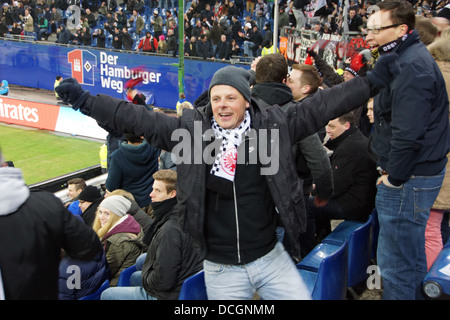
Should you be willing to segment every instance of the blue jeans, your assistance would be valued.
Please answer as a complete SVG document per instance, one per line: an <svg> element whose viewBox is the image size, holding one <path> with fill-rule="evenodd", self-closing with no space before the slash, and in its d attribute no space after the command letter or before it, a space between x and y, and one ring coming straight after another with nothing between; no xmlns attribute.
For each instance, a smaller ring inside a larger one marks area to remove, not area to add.
<svg viewBox="0 0 450 320"><path fill-rule="evenodd" d="M268 300L282 299L286 300L307 299L311 299L310 293L303 281L295 265L281 243L278 241L273 250L264 256L254 261L244 265L228 265L218 264L204 259L205 283L209 300L252 300L256 291L261 299Z"/></svg>
<svg viewBox="0 0 450 320"><path fill-rule="evenodd" d="M146 256L146 252L137 258L136 263L137 271L132 274L130 280L130 287L111 287L107 289L103 292L101 296L101 300L157 300L156 298L148 294L142 286L141 272Z"/></svg>
<svg viewBox="0 0 450 320"><path fill-rule="evenodd" d="M142 286L142 268L146 258L147 253L142 253L137 259L135 264L136 266L136 271L131 275L130 280L130 285L133 286Z"/></svg>
<svg viewBox="0 0 450 320"><path fill-rule="evenodd" d="M249 41L244 41L244 49L243 47L244 54L245 54L249 57L253 57L253 50L256 46L253 42Z"/></svg>
<svg viewBox="0 0 450 320"><path fill-rule="evenodd" d="M383 281L383 299L390 300L406 300L423 299L421 283L427 271L427 267L425 251L425 229L430 213L430 209L438 194L443 181L445 169L437 176L413 176L400 188L388 187L382 183L378 187L376 198L376 206L380 228L377 253L377 259Z"/></svg>
<svg viewBox="0 0 450 320"><path fill-rule="evenodd" d="M156 298L148 294L143 287L139 286L140 287L111 287L105 290L101 295L101 300L157 300Z"/></svg>

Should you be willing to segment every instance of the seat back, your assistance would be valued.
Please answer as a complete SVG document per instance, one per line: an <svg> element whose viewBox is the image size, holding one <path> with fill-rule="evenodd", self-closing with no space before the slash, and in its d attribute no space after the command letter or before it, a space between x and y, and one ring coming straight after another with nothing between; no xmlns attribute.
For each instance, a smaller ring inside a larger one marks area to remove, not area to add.
<svg viewBox="0 0 450 320"><path fill-rule="evenodd" d="M340 247L336 248L335 252L324 259L320 267L315 287L312 294L314 299L327 300L342 300L346 299L347 286L348 280L348 246L345 241Z"/></svg>
<svg viewBox="0 0 450 320"><path fill-rule="evenodd" d="M372 250L371 244L372 222L373 217L369 216L368 220L360 227L355 230L351 236L349 243L348 254L349 259L348 260L348 287L352 287L358 284L367 279L367 268L369 267L371 254Z"/></svg>
<svg viewBox="0 0 450 320"><path fill-rule="evenodd" d="M205 283L204 276L204 271L202 270L197 273L191 276L184 281L181 288L179 296L179 300L208 300Z"/></svg>
<svg viewBox="0 0 450 320"><path fill-rule="evenodd" d="M439 298L444 294L448 296L450 295L450 240L448 240L443 248L436 258L425 277L424 276L423 285L424 291L427 296L431 298Z"/></svg>
<svg viewBox="0 0 450 320"><path fill-rule="evenodd" d="M102 292L109 288L110 284L109 280L106 280L101 286L98 290L91 294L81 298L78 300L100 300L100 299Z"/></svg>
<svg viewBox="0 0 450 320"><path fill-rule="evenodd" d="M322 242L326 243L337 244L342 243L345 239L348 243L348 287L354 286L367 278L367 269L370 263L371 249L371 238L373 217L371 214L367 221L363 223L351 220L347 220L338 225L335 230L326 237Z"/></svg>
<svg viewBox="0 0 450 320"><path fill-rule="evenodd" d="M346 297L348 271L347 267L348 257L348 246L345 239L341 244L325 243L321 243L314 248L304 259L297 264L297 267L311 293L313 300L344 300Z"/></svg>
<svg viewBox="0 0 450 320"><path fill-rule="evenodd" d="M120 273L117 286L120 287L125 287L130 286L130 280L131 276L137 269L136 270L136 265L133 265L125 269Z"/></svg>

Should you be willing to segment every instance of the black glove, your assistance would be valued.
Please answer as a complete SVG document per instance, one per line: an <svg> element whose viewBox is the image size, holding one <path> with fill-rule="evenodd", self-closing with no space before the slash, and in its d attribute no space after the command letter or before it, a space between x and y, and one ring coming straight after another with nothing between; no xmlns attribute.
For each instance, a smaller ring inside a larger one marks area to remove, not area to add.
<svg viewBox="0 0 450 320"><path fill-rule="evenodd" d="M90 95L89 91L83 90L81 86L76 79L72 78L68 78L61 81L60 85L55 88L56 93L62 98L63 102L67 102L71 104L73 109L76 110L81 109L82 112L88 115L86 110L83 108L87 99Z"/></svg>
<svg viewBox="0 0 450 320"><path fill-rule="evenodd" d="M317 53L313 50L310 48L309 48L306 50L307 54L313 58L315 58L317 55Z"/></svg>
<svg viewBox="0 0 450 320"><path fill-rule="evenodd" d="M400 73L401 69L400 65L398 61L398 55L395 53L388 53L390 54L381 55L378 59L373 70L367 73L367 78L374 88L381 88L386 86Z"/></svg>

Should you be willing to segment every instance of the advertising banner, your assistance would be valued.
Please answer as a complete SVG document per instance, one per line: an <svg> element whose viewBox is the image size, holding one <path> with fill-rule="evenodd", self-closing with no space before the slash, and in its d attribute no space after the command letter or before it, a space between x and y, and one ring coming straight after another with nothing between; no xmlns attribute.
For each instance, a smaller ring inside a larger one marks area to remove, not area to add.
<svg viewBox="0 0 450 320"><path fill-rule="evenodd" d="M0 122L20 125L42 129L50 130L54 131L59 114L60 108L57 106L40 103L8 98L4 96L0 96Z"/></svg>
<svg viewBox="0 0 450 320"><path fill-rule="evenodd" d="M357 52L363 49L370 47L362 37L344 37L340 35L320 34L318 32L307 30L300 32L293 32L289 30L287 42L287 58L290 65L298 63L304 63L307 57L307 49L309 48L319 53L326 62L335 68L338 68L340 63L346 60L346 58L351 57Z"/></svg>
<svg viewBox="0 0 450 320"><path fill-rule="evenodd" d="M108 133L98 125L95 120L82 114L81 112L76 111L69 107L62 107L55 105L34 102L4 97L0 95L0 122L19 125L29 127L75 135L100 139L105 139Z"/></svg>
<svg viewBox="0 0 450 320"><path fill-rule="evenodd" d="M106 49L100 50L95 47L86 46L74 47L0 40L0 74L11 84L29 87L53 90L53 86L56 76L60 75L64 78L72 77L77 79L82 85L85 90L89 90L91 94L104 94L125 99L126 95L124 84L131 79L141 78L142 80L136 88L146 95L147 103L164 108L175 109L178 99L178 58L132 53L127 53ZM226 63L184 58L185 71L184 86L187 101L193 102L199 95L207 89L215 71L227 65ZM244 68L249 69L245 64Z"/></svg>

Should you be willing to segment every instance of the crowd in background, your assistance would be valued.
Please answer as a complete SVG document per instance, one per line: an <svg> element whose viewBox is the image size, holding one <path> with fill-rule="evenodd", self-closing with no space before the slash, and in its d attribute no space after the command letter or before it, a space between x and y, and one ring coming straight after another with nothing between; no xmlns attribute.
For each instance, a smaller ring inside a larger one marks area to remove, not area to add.
<svg viewBox="0 0 450 320"><path fill-rule="evenodd" d="M148 0L76 1L80 9L79 14L64 0L3 0L0 16L0 37L27 36L29 40L49 40L61 44L66 44L167 54L174 56L178 54L178 33L179 15L178 0ZM273 47L274 2L269 0L222 0L195 0L184 2L183 22L184 26L184 56L229 60L233 56L242 56L255 57L277 51ZM304 11L311 10L312 1L298 0L279 0L278 36L286 36L287 31L311 29L320 33L339 34L346 32L363 35L371 6L376 4L377 0L351 0L347 11L344 7L344 1L327 0L321 8L316 7L312 17L305 17ZM418 15L432 19L437 12L448 4L448 0L438 1L412 1ZM346 10L347 16L343 17Z"/></svg>

